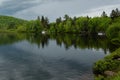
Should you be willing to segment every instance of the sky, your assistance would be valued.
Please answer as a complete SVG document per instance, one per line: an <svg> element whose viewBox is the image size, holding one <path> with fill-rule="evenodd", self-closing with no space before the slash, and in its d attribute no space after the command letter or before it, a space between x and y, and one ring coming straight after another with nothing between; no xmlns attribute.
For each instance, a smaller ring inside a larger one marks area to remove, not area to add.
<svg viewBox="0 0 120 80"><path fill-rule="evenodd" d="M50 21L55 21L55 19L59 17L63 17L66 13L67 14L72 17L77 16L77 17L82 16L87 16L87 15L92 17L96 16L100 16L104 10L107 14L110 14L111 10L114 9L119 8L120 10L120 0L0 0L0 15L8 15L20 18L29 20L34 19L36 19L38 15L39 16L44 16L48 17Z"/></svg>

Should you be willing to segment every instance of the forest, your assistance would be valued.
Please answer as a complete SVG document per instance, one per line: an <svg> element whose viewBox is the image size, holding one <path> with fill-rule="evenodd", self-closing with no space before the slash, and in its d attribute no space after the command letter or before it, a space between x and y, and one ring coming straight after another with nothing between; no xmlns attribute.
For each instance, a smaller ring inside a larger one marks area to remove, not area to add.
<svg viewBox="0 0 120 80"><path fill-rule="evenodd" d="M108 16L104 10L100 17L93 17L93 18L88 16L84 17L71 17L66 14L65 14L63 18L61 17L57 18L55 22L52 22L50 23L48 18L43 16L39 17L39 15L36 20L32 20L28 21L29 20L23 20L21 19L8 16L0 16L0 32L13 32L36 33L41 33L42 31L46 31L48 33L69 33L76 34L91 35L97 35L98 33L102 33L106 35L111 41L113 44L120 45L120 12L118 8L115 8L117 9L111 11L110 15Z"/></svg>

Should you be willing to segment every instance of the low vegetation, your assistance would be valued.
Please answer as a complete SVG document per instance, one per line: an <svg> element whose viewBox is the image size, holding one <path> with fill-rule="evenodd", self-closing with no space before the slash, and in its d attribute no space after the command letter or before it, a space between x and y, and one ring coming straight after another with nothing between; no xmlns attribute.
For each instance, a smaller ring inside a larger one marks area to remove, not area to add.
<svg viewBox="0 0 120 80"><path fill-rule="evenodd" d="M120 48L118 49L109 55L104 58L103 60L98 60L100 61L96 62L93 68L93 71L96 76L96 79L94 80L119 80L120 78Z"/></svg>

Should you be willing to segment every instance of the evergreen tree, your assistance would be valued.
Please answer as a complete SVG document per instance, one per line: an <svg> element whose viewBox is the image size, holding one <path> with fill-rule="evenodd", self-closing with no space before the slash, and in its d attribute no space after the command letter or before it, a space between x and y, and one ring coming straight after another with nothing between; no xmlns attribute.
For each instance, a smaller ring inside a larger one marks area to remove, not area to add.
<svg viewBox="0 0 120 80"><path fill-rule="evenodd" d="M116 16L119 17L120 16L120 12L118 8L116 8Z"/></svg>
<svg viewBox="0 0 120 80"><path fill-rule="evenodd" d="M102 17L108 17L105 11L104 10L101 16Z"/></svg>
<svg viewBox="0 0 120 80"><path fill-rule="evenodd" d="M37 20L41 21L40 20L40 17L38 16Z"/></svg>
<svg viewBox="0 0 120 80"><path fill-rule="evenodd" d="M45 19L44 25L48 30L49 28L49 20L46 16Z"/></svg>
<svg viewBox="0 0 120 80"><path fill-rule="evenodd" d="M41 23L44 28L44 22L45 20L43 15L41 18Z"/></svg>
<svg viewBox="0 0 120 80"><path fill-rule="evenodd" d="M57 25L62 22L62 21L61 17L60 17L56 19L56 23Z"/></svg>
<svg viewBox="0 0 120 80"><path fill-rule="evenodd" d="M66 19L67 21L70 17L66 14L64 16L65 21Z"/></svg>
<svg viewBox="0 0 120 80"><path fill-rule="evenodd" d="M120 12L117 7L116 10L112 10L111 15L110 13L110 17L113 19L116 18L120 16Z"/></svg>
<svg viewBox="0 0 120 80"><path fill-rule="evenodd" d="M45 28L47 28L48 22L49 22L47 17L42 16L41 21L42 26Z"/></svg>

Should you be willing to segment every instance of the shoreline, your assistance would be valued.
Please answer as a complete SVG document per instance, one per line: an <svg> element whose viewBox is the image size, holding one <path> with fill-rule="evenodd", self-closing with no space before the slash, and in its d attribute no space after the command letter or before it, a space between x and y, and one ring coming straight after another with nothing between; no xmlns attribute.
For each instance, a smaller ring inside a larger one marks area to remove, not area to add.
<svg viewBox="0 0 120 80"><path fill-rule="evenodd" d="M93 67L93 71L95 75L95 80L120 80L120 48L119 48L113 52L109 55L108 55L103 59L96 62Z"/></svg>

